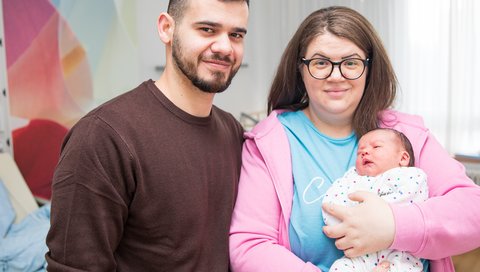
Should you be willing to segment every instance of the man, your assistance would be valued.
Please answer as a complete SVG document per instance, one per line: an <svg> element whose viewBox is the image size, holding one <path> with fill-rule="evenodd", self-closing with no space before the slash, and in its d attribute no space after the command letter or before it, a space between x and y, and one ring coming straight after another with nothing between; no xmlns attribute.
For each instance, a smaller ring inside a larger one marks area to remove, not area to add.
<svg viewBox="0 0 480 272"><path fill-rule="evenodd" d="M65 139L60 160L54 176L53 186L51 227L47 239L49 250L46 256L50 271L227 271L229 263L228 250L228 236L231 214L234 204L241 163L242 128L233 116L213 106L214 94L226 90L241 64L248 17L248 1L196 0L170 0L167 13L161 13L158 20L159 36L166 46L166 68L158 81L146 81L133 90L110 101L89 113L76 124Z"/></svg>

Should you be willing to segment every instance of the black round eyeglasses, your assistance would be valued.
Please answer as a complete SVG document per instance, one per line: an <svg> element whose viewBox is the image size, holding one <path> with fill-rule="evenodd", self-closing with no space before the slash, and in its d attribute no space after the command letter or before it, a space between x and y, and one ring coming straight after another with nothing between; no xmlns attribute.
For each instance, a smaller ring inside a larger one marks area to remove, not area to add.
<svg viewBox="0 0 480 272"><path fill-rule="evenodd" d="M335 66L338 66L341 74L344 78L349 80L353 80L357 79L363 75L365 68L369 65L370 59L351 58L345 59L339 62L334 62L328 59L322 58L316 58L308 59L302 58L302 63L306 65L309 72L312 77L316 79L322 80L327 78L331 75L333 71Z"/></svg>

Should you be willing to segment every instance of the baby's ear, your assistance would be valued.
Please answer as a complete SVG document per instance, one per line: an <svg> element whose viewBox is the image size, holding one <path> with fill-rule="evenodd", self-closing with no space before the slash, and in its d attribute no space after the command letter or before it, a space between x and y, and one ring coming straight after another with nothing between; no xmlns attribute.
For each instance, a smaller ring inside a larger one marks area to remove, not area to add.
<svg viewBox="0 0 480 272"><path fill-rule="evenodd" d="M405 167L409 165L410 161L410 156L408 152L406 151L402 151L401 154L400 163L399 161L399 166Z"/></svg>

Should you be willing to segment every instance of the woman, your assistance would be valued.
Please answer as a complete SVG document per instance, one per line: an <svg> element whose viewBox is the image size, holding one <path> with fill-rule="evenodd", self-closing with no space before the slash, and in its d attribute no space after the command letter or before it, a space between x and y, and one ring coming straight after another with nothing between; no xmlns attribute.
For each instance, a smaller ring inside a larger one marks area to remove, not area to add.
<svg viewBox="0 0 480 272"><path fill-rule="evenodd" d="M230 235L231 267L235 271L327 271L332 263L341 256L354 257L388 248L408 252L418 257L431 260L424 263L425 271L454 271L450 257L480 246L480 189L467 177L461 164L453 160L423 125L421 118L391 110L396 94L396 78L385 50L373 27L362 15L346 7L331 7L316 11L305 19L289 43L283 55L270 91L268 102L269 116L247 134L243 152L243 163L238 196L232 220ZM323 208L343 222L335 226L323 226L321 200L332 182L343 175L346 170L354 165L357 149L357 139L367 132L378 127L392 128L404 133L412 143L415 155L415 165L425 171L428 177L429 199L423 203L407 205L388 204L373 194L358 191L349 198L364 203L350 208L331 205Z"/></svg>

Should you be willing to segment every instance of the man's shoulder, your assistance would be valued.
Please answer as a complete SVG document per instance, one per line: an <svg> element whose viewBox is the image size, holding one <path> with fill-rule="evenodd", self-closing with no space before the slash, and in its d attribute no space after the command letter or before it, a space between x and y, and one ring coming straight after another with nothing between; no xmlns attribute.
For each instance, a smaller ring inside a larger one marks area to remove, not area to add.
<svg viewBox="0 0 480 272"><path fill-rule="evenodd" d="M215 122L222 123L224 127L229 128L235 132L236 134L240 135L240 138L243 139L243 135L242 137L244 131L243 127L239 121L231 113L217 107L217 106L213 105L212 110L212 115L216 120L217 121Z"/></svg>
<svg viewBox="0 0 480 272"><path fill-rule="evenodd" d="M136 123L135 119L140 115L147 116L145 107L140 107L140 104L147 99L145 89L147 89L145 82L135 88L117 96L107 101L93 109L86 114L79 120L75 124L70 131L83 135L88 136L89 134L110 133L109 131L117 131L121 128Z"/></svg>
<svg viewBox="0 0 480 272"><path fill-rule="evenodd" d="M134 110L136 106L140 106L137 104L146 99L148 99L148 95L149 81L145 81L136 87L125 92L115 97L114 97L93 109L86 115L93 115L100 114L103 112L114 111L118 111L118 110L122 111L127 112L131 110Z"/></svg>
<svg viewBox="0 0 480 272"><path fill-rule="evenodd" d="M233 116L233 114L218 107L214 105L212 107L212 113L214 113L214 116L219 119L228 121L229 122L239 123L240 124L238 120Z"/></svg>

